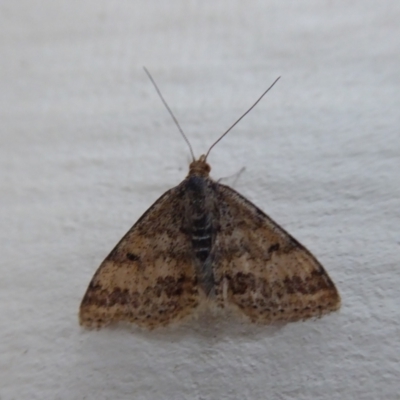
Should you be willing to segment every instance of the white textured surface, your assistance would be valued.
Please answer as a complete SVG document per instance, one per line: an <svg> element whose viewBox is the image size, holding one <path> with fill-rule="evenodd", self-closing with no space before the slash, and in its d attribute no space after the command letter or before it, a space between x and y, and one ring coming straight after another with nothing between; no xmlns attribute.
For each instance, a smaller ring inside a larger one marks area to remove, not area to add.
<svg viewBox="0 0 400 400"><path fill-rule="evenodd" d="M0 161L1 165L0 362L0 399L398 399L400 368L400 234L400 73L400 3L396 1L222 1L95 1L5 0L0 3ZM199 155L281 74L281 81L249 116L217 146L209 158L215 177L227 176L247 166L236 187L305 244L324 264L341 292L343 303L341 312L318 320L271 328L257 328L226 321L220 324L204 317L189 326L147 334L123 326L90 333L80 329L77 320L78 305L93 273L117 241L160 194L183 179L187 171L188 150L142 70L144 64L151 70Z"/></svg>

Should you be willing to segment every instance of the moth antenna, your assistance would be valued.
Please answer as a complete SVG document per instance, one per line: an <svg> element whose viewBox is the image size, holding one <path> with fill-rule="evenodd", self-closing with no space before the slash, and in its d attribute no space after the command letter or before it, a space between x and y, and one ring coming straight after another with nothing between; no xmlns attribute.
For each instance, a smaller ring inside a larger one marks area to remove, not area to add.
<svg viewBox="0 0 400 400"><path fill-rule="evenodd" d="M165 100L160 91L156 83L153 78L149 72L146 68L147 67L143 67L144 70L147 75L154 86L161 100L171 116L173 120L187 144L190 150L191 156L192 154L193 161L195 161L195 158L193 150L191 145L189 141L178 122L172 111Z"/></svg>
<svg viewBox="0 0 400 400"><path fill-rule="evenodd" d="M264 92L250 108L231 126L213 143L206 154L205 158L206 160L208 156L213 147L220 141L247 115L261 100L267 93L277 82L280 78L280 75L270 86L267 90L264 91Z"/></svg>

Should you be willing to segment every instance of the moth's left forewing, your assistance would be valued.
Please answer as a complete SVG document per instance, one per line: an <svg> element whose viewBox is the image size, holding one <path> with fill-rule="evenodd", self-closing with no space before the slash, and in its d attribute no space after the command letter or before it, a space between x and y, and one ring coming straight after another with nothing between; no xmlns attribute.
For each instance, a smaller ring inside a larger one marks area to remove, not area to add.
<svg viewBox="0 0 400 400"><path fill-rule="evenodd" d="M80 309L80 325L90 328L94 327L98 328L114 322L127 321L151 329L178 321L190 314L199 304L200 300L195 271L192 260L190 243L182 230L183 220L182 212L183 206L181 193L183 184L167 192L153 204L121 240L102 263L93 278L82 301Z"/></svg>
<svg viewBox="0 0 400 400"><path fill-rule="evenodd" d="M275 321L293 321L320 316L340 308L340 297L335 286L325 270L312 254L253 204L229 187L218 184L216 188L216 194L218 201L220 230L217 238L214 271L216 282L216 293L218 304L233 305L255 322L268 323Z"/></svg>

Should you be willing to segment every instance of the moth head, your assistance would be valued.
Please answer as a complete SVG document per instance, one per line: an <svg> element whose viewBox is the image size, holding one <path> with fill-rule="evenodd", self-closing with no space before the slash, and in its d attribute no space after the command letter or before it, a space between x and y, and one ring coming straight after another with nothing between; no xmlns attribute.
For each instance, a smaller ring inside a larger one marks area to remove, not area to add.
<svg viewBox="0 0 400 400"><path fill-rule="evenodd" d="M198 175L207 177L208 176L211 169L210 165L206 162L206 157L205 155L201 155L199 159L197 160L192 161L189 167L189 175Z"/></svg>

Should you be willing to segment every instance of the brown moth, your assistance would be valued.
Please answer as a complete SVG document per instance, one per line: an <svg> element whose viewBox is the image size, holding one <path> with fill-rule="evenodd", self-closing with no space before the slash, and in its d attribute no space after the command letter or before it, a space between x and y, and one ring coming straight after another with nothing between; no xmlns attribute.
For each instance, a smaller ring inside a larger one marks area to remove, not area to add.
<svg viewBox="0 0 400 400"><path fill-rule="evenodd" d="M210 165L205 161L212 147L255 106L273 85L276 80L248 111L212 145L207 153L191 163L187 177L177 186L164 193L144 214L119 242L99 267L92 280L81 303L79 317L82 326L98 328L114 322L127 321L151 329L181 320L206 302L210 302L221 308L234 308L253 322L266 324L276 321L292 322L312 317L318 317L340 308L340 296L334 284L322 266L310 252L262 211L233 189L209 178ZM153 80L146 70L160 96L187 142L187 140Z"/></svg>

